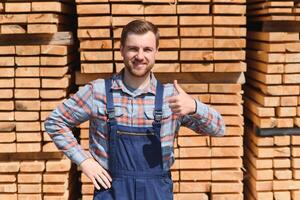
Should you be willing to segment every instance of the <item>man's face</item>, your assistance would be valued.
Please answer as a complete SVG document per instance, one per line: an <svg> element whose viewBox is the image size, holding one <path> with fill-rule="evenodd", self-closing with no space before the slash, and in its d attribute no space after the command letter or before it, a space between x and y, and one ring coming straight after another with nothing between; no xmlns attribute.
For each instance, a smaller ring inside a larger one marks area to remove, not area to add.
<svg viewBox="0 0 300 200"><path fill-rule="evenodd" d="M147 33L143 34L139 34L129 33L125 42L124 46L121 46L121 55L122 55L125 66L125 70L129 72L131 76L138 77L144 77L148 75L153 67L155 63L155 56L157 52L156 41L155 34L149 31Z"/></svg>

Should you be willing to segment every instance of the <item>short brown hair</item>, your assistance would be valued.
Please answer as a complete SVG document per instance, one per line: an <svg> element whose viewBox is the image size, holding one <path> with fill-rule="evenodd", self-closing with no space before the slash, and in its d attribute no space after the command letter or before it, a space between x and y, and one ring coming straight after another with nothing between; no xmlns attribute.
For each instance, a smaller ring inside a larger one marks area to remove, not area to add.
<svg viewBox="0 0 300 200"><path fill-rule="evenodd" d="M159 45L159 31L157 27L152 23L148 21L144 20L136 20L129 22L123 29L121 35L121 46L124 46L127 38L130 33L139 34L144 34L150 31L155 34L156 40L156 47L160 46Z"/></svg>

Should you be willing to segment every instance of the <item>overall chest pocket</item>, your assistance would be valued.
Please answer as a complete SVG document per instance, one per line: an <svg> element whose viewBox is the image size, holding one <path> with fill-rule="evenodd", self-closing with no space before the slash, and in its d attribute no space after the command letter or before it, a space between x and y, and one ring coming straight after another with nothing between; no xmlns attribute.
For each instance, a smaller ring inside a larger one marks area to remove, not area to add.
<svg viewBox="0 0 300 200"><path fill-rule="evenodd" d="M106 121L108 119L108 115L106 107L99 107L98 110L98 118L102 119ZM124 111L125 109L123 107L119 106L115 106L114 109L114 114L116 118L120 117L124 115Z"/></svg>
<svg viewBox="0 0 300 200"><path fill-rule="evenodd" d="M164 106L162 112L162 121L167 119L171 117L172 116L172 112L170 108L166 106ZM144 110L144 114L147 120L152 120L153 122L154 118L154 108L152 109L146 109Z"/></svg>
<svg viewBox="0 0 300 200"><path fill-rule="evenodd" d="M94 120L95 125L93 126L96 127L97 132L102 133L100 134L108 133L108 126L107 128L108 122L108 115L106 107L100 107L97 109L98 113L97 118L98 119ZM118 120L123 116L122 109L119 107L115 108L115 119Z"/></svg>

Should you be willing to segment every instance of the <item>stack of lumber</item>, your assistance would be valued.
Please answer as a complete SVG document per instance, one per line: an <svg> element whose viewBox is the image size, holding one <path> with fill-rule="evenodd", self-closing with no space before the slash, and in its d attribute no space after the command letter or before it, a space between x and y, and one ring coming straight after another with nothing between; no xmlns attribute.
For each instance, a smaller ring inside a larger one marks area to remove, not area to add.
<svg viewBox="0 0 300 200"><path fill-rule="evenodd" d="M73 192L73 187L69 182L76 183L78 178L73 179L76 169L71 168L71 162L59 152L45 131L43 122L52 110L68 96L71 84L70 79L72 70L76 60L76 47L73 43L72 33L73 25L71 18L74 13L71 1L27 1L1 1L0 6L0 94L0 185L0 199L8 200L13 199L29 199L68 200Z"/></svg>
<svg viewBox="0 0 300 200"><path fill-rule="evenodd" d="M58 157L47 158L40 154L35 154L30 159L30 156L24 154L22 155L11 155L9 160L5 160L5 156L1 155L0 166L0 189L1 187L0 199L7 200L13 200L17 199L22 200L28 199L39 200L55 200L59 199L63 200L74 199L76 193L74 193L74 186L69 183L76 183L76 176L73 175L74 170L71 170L71 162L68 158Z"/></svg>
<svg viewBox="0 0 300 200"><path fill-rule="evenodd" d="M246 69L245 58L245 39L246 33L245 0L228 1L224 0L204 0L200 1L186 0L76 0L78 16L78 37L80 41L81 67L81 72L76 73L76 84L81 86L92 80L99 78L108 78L112 72L119 72L123 67L122 58L120 54L120 38L122 27L129 22L135 19L145 19L154 23L159 27L161 36L159 50L154 70L156 76L160 81L172 83L175 78L187 92L203 102L208 104L217 109L224 117L227 127L226 136L222 138L213 138L195 133L185 128L180 129L178 137L175 141L175 163L172 169L172 177L174 181L174 199L210 199L217 200L225 197L238 200L243 199L242 166L243 144L243 123L242 96L243 73ZM91 182L83 173L81 176L83 200L92 199L94 188ZM88 122L80 126L80 140L85 149L88 149Z"/></svg>
<svg viewBox="0 0 300 200"><path fill-rule="evenodd" d="M290 199L295 200L300 199L299 174L299 138L300 114L299 110L300 100L300 69L299 10L299 2L295 1L255 1L249 0L247 3L248 26L247 39L247 65L246 82L244 100L244 105L245 117L247 121L245 129L245 139L244 143L245 149L245 167L247 171L245 186L245 195L247 199L260 200L265 200L272 199L283 200Z"/></svg>
<svg viewBox="0 0 300 200"><path fill-rule="evenodd" d="M269 0L260 0L262 1L254 0L247 0L247 15L249 16L249 20L252 21L272 21L293 20L300 21L299 8L299 3L298 1L288 0L281 1Z"/></svg>
<svg viewBox="0 0 300 200"><path fill-rule="evenodd" d="M246 9L245 0L236 0L232 1L222 0L212 0L212 17L213 45L213 50L214 72L242 72L246 70L245 59L245 51L244 49L246 45L245 37L246 35L246 19L245 15ZM223 74L226 76L228 74ZM205 44L203 47L205 48Z"/></svg>
<svg viewBox="0 0 300 200"><path fill-rule="evenodd" d="M299 160L299 152L300 136L298 135L271 136L265 137L256 135L255 131L249 122L245 128L245 167L247 171L247 176L245 176L245 196L250 200L296 200L300 199L300 186L299 167L300 169Z"/></svg>
<svg viewBox="0 0 300 200"><path fill-rule="evenodd" d="M31 1L27 0L13 1L2 1L0 3L0 34L13 34L36 33L54 33L62 31L69 31L73 25L72 15L74 15L74 6L71 0L58 1L52 0Z"/></svg>
<svg viewBox="0 0 300 200"><path fill-rule="evenodd" d="M11 152L16 152L16 145L15 141L16 141L14 114L14 99L13 101L14 93L14 81L15 83L14 77L15 71L14 52L14 48L6 47L0 47L0 66L1 64L0 73L0 129L1 131L0 136L1 140L0 148L0 152L5 151L8 153Z"/></svg>
<svg viewBox="0 0 300 200"><path fill-rule="evenodd" d="M259 128L271 128L275 127L282 128L291 128L296 126L300 126L299 100L300 94L300 70L299 66L300 62L300 47L299 32L269 32L249 31L247 37L248 37L247 50L247 61L248 67L247 74L247 85L245 88L245 109L247 117Z"/></svg>
<svg viewBox="0 0 300 200"><path fill-rule="evenodd" d="M77 8L78 22L78 26L77 35L80 42L80 49L81 71L84 73L108 73L113 72L113 42L111 24L110 5L107 0L76 0Z"/></svg>
<svg viewBox="0 0 300 200"><path fill-rule="evenodd" d="M43 122L50 112L66 97L70 84L70 74L67 74L74 62L74 53L69 45L43 45L31 44L29 45L20 45L0 46L2 50L0 60L3 67L1 67L1 90L3 90L1 101L1 131L5 131L5 135L1 141L0 147L1 153L32 152L54 152L58 151L48 136L44 131Z"/></svg>

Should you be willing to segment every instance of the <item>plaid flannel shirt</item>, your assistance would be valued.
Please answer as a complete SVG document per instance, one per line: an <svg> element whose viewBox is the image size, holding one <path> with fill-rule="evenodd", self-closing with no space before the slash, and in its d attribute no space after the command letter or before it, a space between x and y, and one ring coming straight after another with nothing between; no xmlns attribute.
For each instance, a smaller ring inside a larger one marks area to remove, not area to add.
<svg viewBox="0 0 300 200"><path fill-rule="evenodd" d="M65 155L78 165L86 159L92 156L96 160L106 169L108 169L108 161L109 157L108 146L108 139L106 107L106 97L104 79L98 79L89 83L83 87L75 94L65 101L55 109L45 121L45 129L50 136L57 147L64 152ZM164 170L169 170L174 162L173 147L174 139L178 132L180 126L185 126L199 133L215 136L220 136L224 135L225 129L224 123L220 114L212 108L196 100L196 112L187 116L178 117L172 113L165 98L178 94L173 84L164 84L164 94L163 111L161 131L161 141ZM127 126L144 127L151 127L154 119L154 104L157 80L151 72L151 78L150 85L145 89L132 92L123 84L122 72L113 76L113 81L112 85L116 117L118 124ZM85 151L75 138L71 130L75 126L79 124L89 120L89 151ZM164 155L165 150L169 148L170 154Z"/></svg>

